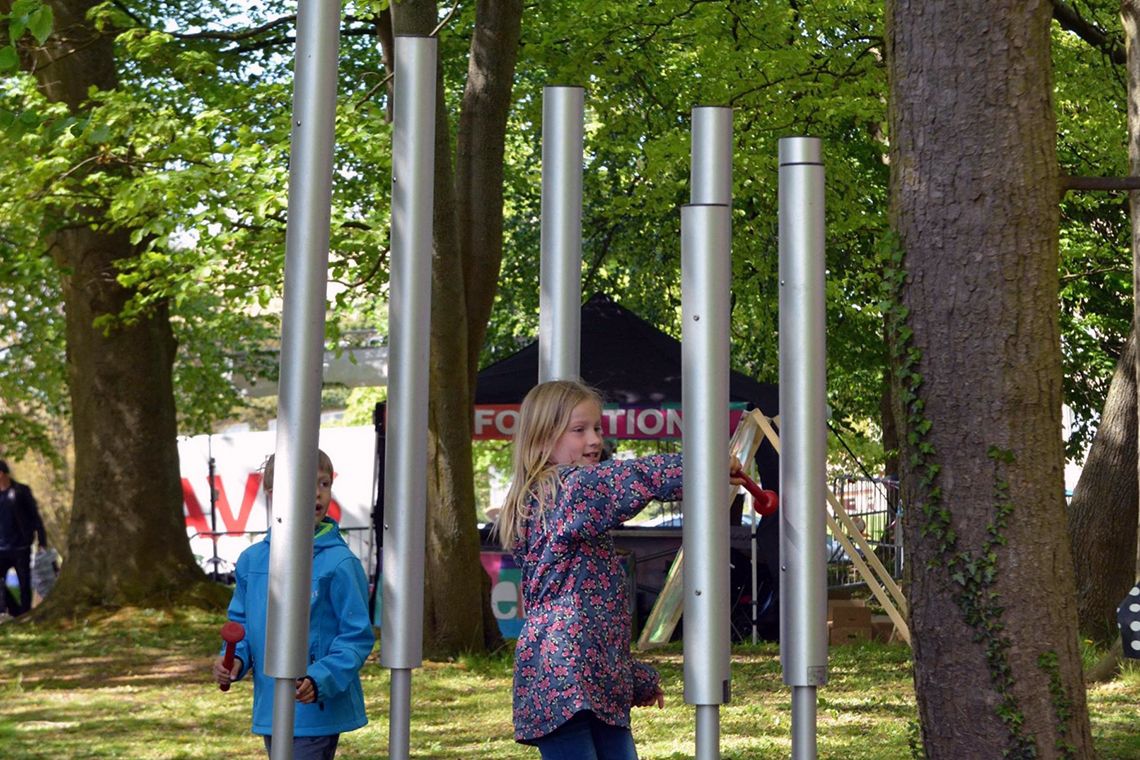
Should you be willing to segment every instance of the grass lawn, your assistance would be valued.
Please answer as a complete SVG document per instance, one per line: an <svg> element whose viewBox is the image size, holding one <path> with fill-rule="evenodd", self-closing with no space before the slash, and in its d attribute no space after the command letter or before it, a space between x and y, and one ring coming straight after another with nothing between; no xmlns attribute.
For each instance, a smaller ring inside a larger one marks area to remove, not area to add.
<svg viewBox="0 0 1140 760"><path fill-rule="evenodd" d="M251 698L248 683L237 683L229 693L221 693L210 679L209 666L218 647L222 616L191 609L168 611L131 609L67 628L48 629L10 622L0 626L0 755L7 760L35 758L184 758L265 757L259 739L248 732ZM818 729L820 757L845 760L910 758L909 740L916 723L909 648L865 643L831 649L828 684L819 690ZM412 757L418 758L537 759L538 751L513 743L510 708L511 659L504 655L426 663L413 673ZM732 702L721 708L721 749L725 760L785 758L790 754L790 691L782 682L776 645L742 646L733 651ZM643 760L672 760L693 757L694 709L683 703L679 647L645 657L661 670L667 696L667 708L634 710L634 732ZM1140 669L1132 667L1119 680L1092 688L1089 697L1098 754L1106 760L1140 757ZM382 758L387 752L388 671L372 660L361 674L371 723L363 729L342 736L338 758Z"/></svg>

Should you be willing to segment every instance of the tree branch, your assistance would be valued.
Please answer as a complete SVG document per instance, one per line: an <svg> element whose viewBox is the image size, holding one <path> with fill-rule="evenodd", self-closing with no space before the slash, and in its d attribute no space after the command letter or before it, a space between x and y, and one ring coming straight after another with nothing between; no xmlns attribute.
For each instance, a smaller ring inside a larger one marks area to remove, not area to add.
<svg viewBox="0 0 1140 760"><path fill-rule="evenodd" d="M1052 0L1053 16L1062 28L1073 33L1106 55L1111 62L1118 65L1126 65L1126 53L1124 47L1118 39L1099 27L1095 23L1085 20L1076 9L1061 0Z"/></svg>
<svg viewBox="0 0 1140 760"><path fill-rule="evenodd" d="M1125 191L1140 190L1140 176L1118 177L1068 176L1062 176L1060 184L1062 195L1070 190L1081 191Z"/></svg>
<svg viewBox="0 0 1140 760"><path fill-rule="evenodd" d="M173 38L184 41L227 42L238 44L218 52L229 55L251 52L274 47L295 44L296 37L288 31L294 27L297 17L295 13L273 19L258 26L233 31L213 30L190 33L170 33ZM378 17L362 17L349 15L344 17L345 27L340 32L340 37L351 37L375 34L375 26L378 22Z"/></svg>

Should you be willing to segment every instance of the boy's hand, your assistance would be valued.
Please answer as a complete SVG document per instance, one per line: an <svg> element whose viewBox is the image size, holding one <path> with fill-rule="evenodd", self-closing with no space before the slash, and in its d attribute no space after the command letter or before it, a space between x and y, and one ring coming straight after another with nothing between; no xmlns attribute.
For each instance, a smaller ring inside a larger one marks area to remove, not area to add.
<svg viewBox="0 0 1140 760"><path fill-rule="evenodd" d="M213 671L213 675L216 682L220 685L227 686L237 679L242 667L242 662L239 658L235 657L231 670L227 671L224 665L223 656L218 656L214 662Z"/></svg>
<svg viewBox="0 0 1140 760"><path fill-rule="evenodd" d="M295 697L297 702L304 703L312 703L316 701L317 697L317 691L314 680L309 676L305 676L297 679Z"/></svg>
<svg viewBox="0 0 1140 760"><path fill-rule="evenodd" d="M653 694L641 701L635 701L633 704L638 707L648 707L656 705L661 710L664 706L664 694L662 689L659 685Z"/></svg>

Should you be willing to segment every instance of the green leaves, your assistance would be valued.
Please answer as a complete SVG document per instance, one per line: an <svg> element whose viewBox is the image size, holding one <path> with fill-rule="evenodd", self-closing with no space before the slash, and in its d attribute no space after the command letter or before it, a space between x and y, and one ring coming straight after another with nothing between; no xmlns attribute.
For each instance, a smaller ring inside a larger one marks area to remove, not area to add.
<svg viewBox="0 0 1140 760"><path fill-rule="evenodd" d="M17 52L13 45L0 47L0 73L12 71L16 70L19 65L19 60Z"/></svg>
<svg viewBox="0 0 1140 760"><path fill-rule="evenodd" d="M276 371L258 350L274 339L280 326L270 310L281 289L288 170L291 48L278 44L240 56L220 52L234 45L224 37L245 22L256 28L291 11L274 1L223 27L215 3L139 7L131 18L107 3L95 11L103 29L116 31L118 86L110 91L91 90L85 110L74 114L44 100L31 77L17 72L0 79L0 165L0 245L0 301L19 305L0 312L0 333L13 336L8 360L0 369L0 397L15 408L60 411L66 408L60 281L63 274L42 251L52 232L68 224L127 230L136 255L120 260L113 275L134 294L118 314L103 318L99 327L111 330L157 308L168 308L179 347L175 385L182 428L187 432L208 430L212 420L229 416L240 402L227 376L239 364L253 377ZM378 237L386 232L387 202L382 199L390 182L385 125L375 123L379 110L366 104L350 119L339 119L333 260L344 280L366 280L356 270L372 271L385 246ZM16 2L9 30L27 44L50 28L50 11L41 3ZM353 38L342 43L342 50L367 69L378 69L378 53L370 42ZM368 294L350 290L340 299L345 308L355 308L354 298L371 305L387 278L384 271L367 283ZM217 38L177 36L172 29L221 32ZM360 82L342 88L344 101L359 97ZM2 46L10 66L16 72L16 48ZM351 251L346 263L338 253Z"/></svg>
<svg viewBox="0 0 1140 760"><path fill-rule="evenodd" d="M875 431L885 370L881 314L868 306L879 301L882 278L876 247L886 231L885 78L881 62L871 50L881 46L881 3L828 1L808 4L659 2L600 3L572 1L529 8L515 87L517 107L508 132L506 245L500 289L482 361L505 355L536 330L539 172L542 87L553 82L586 86L587 121L583 258L584 294L604 290L662 329L679 333L679 207L689 202L691 111L694 105L725 105L734 108L732 367L764 381L777 380L777 140L785 135L810 134L823 138L827 177L829 403L846 438L865 440L871 461L883 455Z"/></svg>
<svg viewBox="0 0 1140 760"><path fill-rule="evenodd" d="M17 45L26 32L41 46L52 33L54 21L53 12L50 6L43 4L42 0L14 0L9 14L0 14L0 21L6 22L9 44L0 46L0 74L13 72L19 69L20 62Z"/></svg>
<svg viewBox="0 0 1140 760"><path fill-rule="evenodd" d="M40 0L14 0L11 10L6 19L8 24L9 40L13 45L23 36L26 31L32 35L38 44L43 44L51 33L54 21L52 8L46 5Z"/></svg>

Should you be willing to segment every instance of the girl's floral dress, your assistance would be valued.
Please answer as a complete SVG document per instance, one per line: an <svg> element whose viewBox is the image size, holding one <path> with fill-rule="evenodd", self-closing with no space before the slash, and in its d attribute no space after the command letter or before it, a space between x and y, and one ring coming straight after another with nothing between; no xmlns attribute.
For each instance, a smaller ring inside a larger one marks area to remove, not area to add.
<svg viewBox="0 0 1140 760"><path fill-rule="evenodd" d="M623 461L611 460L595 466L560 468L555 504L543 515L535 518L535 504L513 553L521 569L526 618L516 645L513 710L516 740L525 743L550 733L580 711L589 710L610 725L629 728L631 704L646 701L654 695L660 678L653 668L635 661L630 654L631 623L622 566L608 530L634 516L652 500L679 500L682 482L682 458L678 453Z"/></svg>

